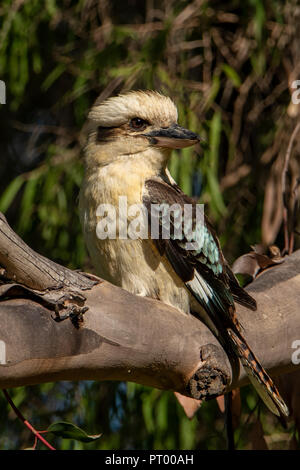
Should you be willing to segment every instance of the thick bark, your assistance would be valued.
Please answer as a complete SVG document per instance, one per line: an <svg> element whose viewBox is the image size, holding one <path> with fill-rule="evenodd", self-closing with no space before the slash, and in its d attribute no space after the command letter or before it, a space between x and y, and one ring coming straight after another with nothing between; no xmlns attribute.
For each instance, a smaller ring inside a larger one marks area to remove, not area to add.
<svg viewBox="0 0 300 470"><path fill-rule="evenodd" d="M207 328L196 317L188 316L158 301L137 297L105 281L66 269L42 257L29 248L8 226L5 218L0 217L0 260L3 282L0 286L0 319L1 323L0 340L0 387L5 388L59 380L118 380L133 381L158 388L174 390L197 399L210 398L247 383L243 369L237 382L231 384L231 369L226 354ZM300 251L285 259L284 263L265 271L250 285L249 290L259 303L257 313L238 306L237 313L249 343L272 376L296 370L297 365L292 364L293 342L300 339L299 307L300 303ZM60 318L68 317L63 321L56 321ZM13 279L13 283L8 283L7 279Z"/></svg>

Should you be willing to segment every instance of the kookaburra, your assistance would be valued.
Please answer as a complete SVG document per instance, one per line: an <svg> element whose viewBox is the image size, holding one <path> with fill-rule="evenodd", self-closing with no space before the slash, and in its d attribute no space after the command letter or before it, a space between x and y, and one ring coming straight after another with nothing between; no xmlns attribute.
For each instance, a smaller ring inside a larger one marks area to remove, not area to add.
<svg viewBox="0 0 300 470"><path fill-rule="evenodd" d="M196 202L184 194L169 174L167 167L172 150L191 146L199 141L198 135L177 125L177 108L171 99L154 91L136 91L113 97L93 106L88 117L88 139L85 149L85 175L80 194L80 214L86 245L99 276L135 294L154 298L173 306L185 314L193 314L201 318L221 343L236 367L239 358L257 391L271 411L278 415L288 415L288 409L272 381L249 347L241 332L241 328L235 313L235 301L255 311L257 303L239 285L223 255L217 237L206 218L199 223L195 216ZM191 206L189 226L189 237L184 231L177 239L175 231L176 217L170 217L170 237L163 236L163 214L157 211L155 221L159 227L159 235L155 238L151 237L152 206L161 204L178 207ZM142 206L148 215L148 227L147 236L124 237L124 228L133 218L120 207L120 198L126 201L127 207L134 205ZM114 206L117 217L116 236L99 236L97 229L101 213L98 207Z"/></svg>

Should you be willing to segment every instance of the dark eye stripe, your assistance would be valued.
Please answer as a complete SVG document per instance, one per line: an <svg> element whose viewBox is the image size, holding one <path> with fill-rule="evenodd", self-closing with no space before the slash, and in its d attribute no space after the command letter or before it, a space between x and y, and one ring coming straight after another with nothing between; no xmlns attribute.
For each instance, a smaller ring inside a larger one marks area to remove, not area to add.
<svg viewBox="0 0 300 470"><path fill-rule="evenodd" d="M105 142L109 140L114 137L117 127L103 127L99 126L97 130L97 142Z"/></svg>

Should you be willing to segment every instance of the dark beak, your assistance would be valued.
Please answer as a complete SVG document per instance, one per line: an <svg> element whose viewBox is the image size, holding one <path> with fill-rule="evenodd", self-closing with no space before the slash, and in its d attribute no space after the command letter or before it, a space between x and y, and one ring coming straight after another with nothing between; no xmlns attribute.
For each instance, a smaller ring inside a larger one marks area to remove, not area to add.
<svg viewBox="0 0 300 470"><path fill-rule="evenodd" d="M173 149L177 149L186 147L191 146L195 144L200 141L200 137L193 132L177 125L177 123L167 128L163 128L155 130L143 135L149 139L151 144L160 147L168 148Z"/></svg>

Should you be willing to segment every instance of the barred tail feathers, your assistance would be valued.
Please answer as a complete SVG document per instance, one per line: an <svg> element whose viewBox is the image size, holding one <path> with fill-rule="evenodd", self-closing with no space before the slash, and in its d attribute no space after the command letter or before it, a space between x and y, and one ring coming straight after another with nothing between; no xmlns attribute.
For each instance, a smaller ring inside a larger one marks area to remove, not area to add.
<svg viewBox="0 0 300 470"><path fill-rule="evenodd" d="M254 354L249 347L246 342L241 336L236 334L232 329L228 329L227 331L232 344L244 367L249 379L259 395L266 405L275 415L280 416L280 414L287 416L289 415L289 411L272 380L259 362Z"/></svg>

